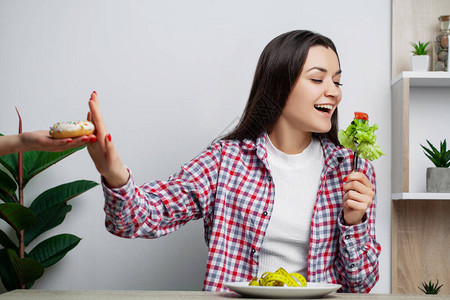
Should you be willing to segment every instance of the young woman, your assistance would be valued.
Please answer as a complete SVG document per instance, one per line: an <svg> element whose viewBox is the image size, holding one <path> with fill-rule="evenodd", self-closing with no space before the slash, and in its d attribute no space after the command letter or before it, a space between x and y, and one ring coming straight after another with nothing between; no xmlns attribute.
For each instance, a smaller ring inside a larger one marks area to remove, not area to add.
<svg viewBox="0 0 450 300"><path fill-rule="evenodd" d="M115 235L131 238L156 238L172 232L192 219L204 218L206 244L209 248L204 290L225 291L223 283L227 281L250 281L252 277L283 267L289 272L299 272L312 282L341 283L343 292L369 292L378 280L378 258L380 247L375 238L375 174L370 162L361 159L358 170L352 171L353 152L339 145L337 138L337 107L341 99L340 81L341 69L335 46L327 37L308 31L292 31L277 37L268 44L259 59L249 99L241 121L233 132L215 142L205 151L188 163L166 181L153 181L137 187L131 172L122 164L104 125L99 109L97 95L93 92L90 104L90 117L96 125L98 141L87 146L88 150L102 178L105 198L106 229Z"/></svg>
<svg viewBox="0 0 450 300"><path fill-rule="evenodd" d="M51 137L48 131L34 131L32 132L24 132L20 134L0 136L0 156L13 153L31 151L38 151L61 152L73 148L84 146L90 141L95 141L96 137L94 135L90 136L84 136L75 138L55 139Z"/></svg>

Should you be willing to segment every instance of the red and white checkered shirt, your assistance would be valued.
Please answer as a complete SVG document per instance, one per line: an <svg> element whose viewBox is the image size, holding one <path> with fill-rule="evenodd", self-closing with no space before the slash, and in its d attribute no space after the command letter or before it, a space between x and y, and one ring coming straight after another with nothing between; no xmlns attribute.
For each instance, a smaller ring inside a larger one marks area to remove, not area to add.
<svg viewBox="0 0 450 300"><path fill-rule="evenodd" d="M126 185L120 188L110 189L104 184L106 223L107 230L117 236L129 238L156 238L174 231L190 220L204 218L205 240L209 250L203 290L214 291L225 291L223 283L229 281L249 281L257 275L259 254L273 206L275 188L268 168L266 147L267 135L261 134L256 141L221 140L215 143L190 162L182 166L181 171L164 181L153 181L140 186L135 185L132 175ZM311 222L310 245L308 260L308 282L340 283L344 292L369 292L378 280L379 274L378 257L381 249L375 238L375 199L367 211L362 224L345 226L342 214L343 180L352 170L353 153L349 150L335 145L325 138L321 142L324 155L324 164ZM375 187L375 175L372 164L361 158L358 171L365 173Z"/></svg>

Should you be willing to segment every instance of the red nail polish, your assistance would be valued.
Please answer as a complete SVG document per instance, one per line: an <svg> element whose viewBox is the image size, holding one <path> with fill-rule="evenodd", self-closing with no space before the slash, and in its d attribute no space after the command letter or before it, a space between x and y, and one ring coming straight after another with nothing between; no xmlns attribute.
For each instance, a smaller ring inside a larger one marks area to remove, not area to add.
<svg viewBox="0 0 450 300"><path fill-rule="evenodd" d="M344 177L343 181L346 182L347 181L347 177L348 176Z"/></svg>
<svg viewBox="0 0 450 300"><path fill-rule="evenodd" d="M67 140L66 143L72 143L74 141L72 140Z"/></svg>
<svg viewBox="0 0 450 300"><path fill-rule="evenodd" d="M96 91L93 91L93 93L97 95Z"/></svg>
<svg viewBox="0 0 450 300"><path fill-rule="evenodd" d="M109 133L107 136L108 141L111 142L111 136Z"/></svg>
<svg viewBox="0 0 450 300"><path fill-rule="evenodd" d="M96 137L92 137L91 139L90 137L90 141L91 143L96 142L97 138Z"/></svg>
<svg viewBox="0 0 450 300"><path fill-rule="evenodd" d="M89 140L90 139L86 137L82 139L82 142L85 142Z"/></svg>

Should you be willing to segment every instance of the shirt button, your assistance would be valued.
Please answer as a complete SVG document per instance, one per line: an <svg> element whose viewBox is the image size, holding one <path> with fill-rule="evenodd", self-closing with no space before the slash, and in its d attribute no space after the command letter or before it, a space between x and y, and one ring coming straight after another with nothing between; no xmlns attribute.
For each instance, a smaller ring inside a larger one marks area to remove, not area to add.
<svg viewBox="0 0 450 300"><path fill-rule="evenodd" d="M267 179L270 183L272 181L272 177L270 176L269 175Z"/></svg>
<svg viewBox="0 0 450 300"><path fill-rule="evenodd" d="M354 268L355 266L356 265L352 264L351 263L350 268Z"/></svg>
<svg viewBox="0 0 450 300"><path fill-rule="evenodd" d="M345 238L346 240L350 239L350 235L346 235Z"/></svg>
<svg viewBox="0 0 450 300"><path fill-rule="evenodd" d="M254 248L252 248L251 252L254 254L256 251L256 249Z"/></svg>
<svg viewBox="0 0 450 300"><path fill-rule="evenodd" d="M268 214L267 210L266 212L265 210L262 215L265 216L269 215Z"/></svg>

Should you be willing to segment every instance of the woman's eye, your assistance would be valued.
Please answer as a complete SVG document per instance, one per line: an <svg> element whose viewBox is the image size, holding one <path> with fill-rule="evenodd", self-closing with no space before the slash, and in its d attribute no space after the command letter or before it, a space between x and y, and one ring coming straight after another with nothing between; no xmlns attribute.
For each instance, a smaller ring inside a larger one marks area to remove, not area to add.
<svg viewBox="0 0 450 300"><path fill-rule="evenodd" d="M323 80L319 79L311 79L312 82L315 83L319 84L323 82ZM338 81L333 81L333 83L338 87L339 85L339 87L343 85Z"/></svg>

